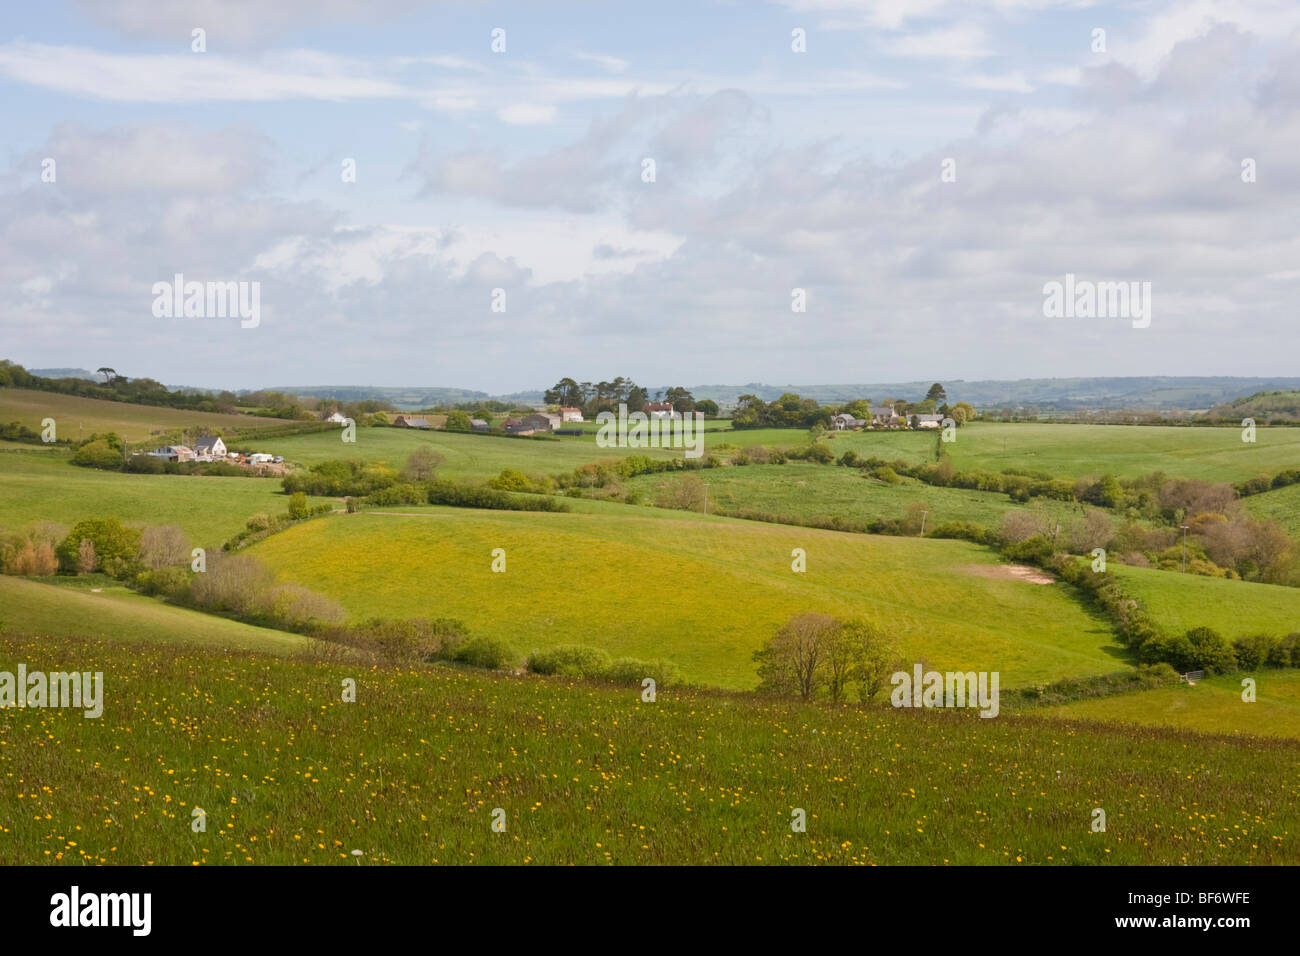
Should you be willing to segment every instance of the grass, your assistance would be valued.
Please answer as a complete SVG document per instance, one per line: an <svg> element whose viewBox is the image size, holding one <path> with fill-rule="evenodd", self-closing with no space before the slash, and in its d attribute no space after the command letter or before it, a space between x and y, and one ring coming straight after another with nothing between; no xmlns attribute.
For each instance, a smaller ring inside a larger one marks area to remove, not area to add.
<svg viewBox="0 0 1300 956"><path fill-rule="evenodd" d="M1191 686L1184 684L1103 698L1073 702L1044 711L1054 716L1149 726L1170 727L1207 732L1276 737L1300 738L1300 669L1265 669L1251 674L1239 674L1208 678ZM1249 703L1242 701L1242 679L1249 676L1256 680L1256 701Z"/></svg>
<svg viewBox="0 0 1300 956"><path fill-rule="evenodd" d="M1001 671L1003 686L1113 671L1126 665L1107 623L1082 609L1069 587L975 576L969 568L999 564L996 554L967 542L857 535L713 518L702 522L680 512L677 521L643 516L630 506L611 505L601 513L542 514L429 508L339 515L293 527L249 549L288 579L334 596L353 617L453 617L465 620L472 633L500 637L524 653L558 644L580 643L603 648L615 656L673 659L690 679L717 686L747 689L757 681L751 656L792 614L808 611L869 617L888 628L909 660L929 659L935 666ZM506 549L507 573L490 571L494 548ZM791 571L793 548L806 549L807 573Z"/></svg>
<svg viewBox="0 0 1300 956"><path fill-rule="evenodd" d="M256 513L278 514L287 511L288 497L282 493L279 479L265 478L141 475L102 471L70 465L67 450L37 449L0 451L0 529L16 530L37 521L51 521L67 525L88 517L117 517L126 522L155 525L172 524L182 528L195 546L218 547L245 526L247 519ZM313 505L334 499L312 498Z"/></svg>
<svg viewBox="0 0 1300 956"><path fill-rule="evenodd" d="M1173 477L1198 478L1216 481L1236 481L1300 466L1300 428L1259 428L1256 443L1242 442L1240 428L1227 428L1009 423L975 423L957 430L955 441L944 446L958 469L998 472L1010 467L1047 472L1062 478L1109 473L1122 478L1163 471ZM935 435L910 432L849 432L836 435L831 445L837 457L849 448L861 455L912 461L933 460Z"/></svg>
<svg viewBox="0 0 1300 956"><path fill-rule="evenodd" d="M426 446L445 459L438 469L439 477L458 479L484 479L495 476L506 468L513 468L529 474L550 475L571 471L578 466L599 460L631 454L642 454L654 457L681 457L682 450L599 448L591 435L558 438L550 441L429 430L377 427L357 427L355 443L342 443L340 433L330 432L293 436L274 440L274 452L295 463L310 465L333 459L362 459L400 469L415 450Z"/></svg>
<svg viewBox="0 0 1300 956"><path fill-rule="evenodd" d="M874 518L902 518L910 505L918 504L928 509L925 526L931 529L947 521L967 521L994 528L1009 511L1040 509L1065 521L1081 512L1078 507L1055 501L1039 501L1031 505L1014 503L1006 495L962 489L929 486L910 478L896 486L865 477L862 470L789 461L786 465L753 465L713 469L697 474L707 483L710 507L726 510L747 509L802 520L837 517L865 523ZM679 474L642 475L627 482L629 489L641 489L647 501L654 501L658 490L685 477Z"/></svg>
<svg viewBox="0 0 1300 956"><path fill-rule="evenodd" d="M40 634L49 637L79 637L286 652L302 648L312 642L299 635L249 625L192 610L171 606L131 591L98 574L93 583L103 588L96 594L83 579L58 585L39 580L0 576L0 622L4 633Z"/></svg>
<svg viewBox="0 0 1300 956"><path fill-rule="evenodd" d="M103 671L106 707L98 720L64 709L10 710L0 724L0 864L759 864L1295 864L1300 862L1300 745L1290 741L1234 740L1144 728L1118 728L1028 717L986 720L965 713L837 709L713 693L661 691L655 704L641 703L638 690L424 667L410 671L164 645L142 655L135 644L0 636L0 666ZM1096 806L1107 811L1107 831L1094 834L1089 827ZM339 699L344 678L357 680L357 701ZM204 833L190 828L195 806L207 812ZM806 812L807 832L790 829L794 809ZM497 808L506 830L491 829Z"/></svg>
<svg viewBox="0 0 1300 956"><path fill-rule="evenodd" d="M1278 524L1293 537L1300 537L1300 484L1296 484L1241 499L1245 507L1255 519L1272 521Z"/></svg>
<svg viewBox="0 0 1300 956"><path fill-rule="evenodd" d="M1113 563L1109 566L1126 590L1143 602L1157 622L1169 630L1179 632L1199 626L1209 626L1229 638L1264 633L1280 636L1300 630L1300 589L1288 587L1151 569L1130 567Z"/></svg>
<svg viewBox="0 0 1300 956"><path fill-rule="evenodd" d="M286 424L287 420L244 415L203 412L109 401L28 389L0 388L0 423L17 421L38 432L42 430L41 421L46 417L55 419L58 438L77 440L79 435L87 436L96 432L116 431L130 442L143 442L151 435L182 428L220 429L226 431Z"/></svg>

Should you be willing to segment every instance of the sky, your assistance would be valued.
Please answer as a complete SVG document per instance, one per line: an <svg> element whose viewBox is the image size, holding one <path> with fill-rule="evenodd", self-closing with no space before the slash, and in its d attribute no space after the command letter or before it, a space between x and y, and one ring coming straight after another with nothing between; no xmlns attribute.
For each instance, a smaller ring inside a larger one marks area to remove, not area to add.
<svg viewBox="0 0 1300 956"><path fill-rule="evenodd" d="M1076 376L1296 374L1300 272L1300 3L1238 0L1106 3L1083 0L860 0L521 2L361 0L48 0L0 12L0 356L33 367L112 367L127 376L214 388L341 384L451 386L500 393L624 375L644 384L871 382ZM1070 275L1085 283L1137 283L1151 292L1145 322L1122 314L1047 314L1045 287ZM161 315L156 287L179 274L189 283L244 283L259 296L256 323L228 315Z"/></svg>

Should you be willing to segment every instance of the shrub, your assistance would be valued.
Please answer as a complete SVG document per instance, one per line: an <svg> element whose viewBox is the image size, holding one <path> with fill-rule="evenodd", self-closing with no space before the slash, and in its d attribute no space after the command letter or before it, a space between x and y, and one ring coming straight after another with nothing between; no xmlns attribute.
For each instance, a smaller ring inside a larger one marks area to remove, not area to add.
<svg viewBox="0 0 1300 956"><path fill-rule="evenodd" d="M310 513L305 492L298 491L291 494L288 505L288 514L291 519L300 519L308 517Z"/></svg>
<svg viewBox="0 0 1300 956"><path fill-rule="evenodd" d="M1188 630L1186 637L1192 648L1191 669L1203 669L1209 673L1218 674L1229 673L1237 669L1237 663L1233 649L1225 637L1208 627L1199 627Z"/></svg>
<svg viewBox="0 0 1300 956"><path fill-rule="evenodd" d="M587 678L601 676L611 665L610 655L602 649L575 645L562 645L533 653L526 664L530 670L540 674L579 678Z"/></svg>
<svg viewBox="0 0 1300 956"><path fill-rule="evenodd" d="M605 670L601 676L605 679L618 684L641 686L645 678L651 678L656 682L656 690L681 684L680 671L673 662L666 660L645 661L632 658L620 658L613 661Z"/></svg>
<svg viewBox="0 0 1300 956"><path fill-rule="evenodd" d="M514 664L518 658L517 652L505 642L496 638L482 636L470 638L459 644L451 654L451 660L471 666L488 669L502 669Z"/></svg>
<svg viewBox="0 0 1300 956"><path fill-rule="evenodd" d="M121 450L113 448L106 440L96 440L87 442L77 449L71 460L74 465L105 470L121 470L125 464Z"/></svg>
<svg viewBox="0 0 1300 956"><path fill-rule="evenodd" d="M312 635L318 639L346 645L378 653L389 659L401 662L430 661L449 658L467 633L463 622L451 618L395 620L374 618L361 624L353 625L334 625L316 630Z"/></svg>
<svg viewBox="0 0 1300 956"><path fill-rule="evenodd" d="M141 533L138 529L127 528L118 518L97 519L93 518L77 522L56 549L60 564L65 570L76 571L83 558L82 541L90 541L97 559L96 565L115 577L121 577L127 573L134 574L140 545Z"/></svg>
<svg viewBox="0 0 1300 956"><path fill-rule="evenodd" d="M136 586L142 593L152 596L162 596L175 601L184 601L188 595L190 574L184 567L169 566L153 570L141 571L136 577Z"/></svg>
<svg viewBox="0 0 1300 956"><path fill-rule="evenodd" d="M190 557L190 547L182 530L177 526L165 525L145 528L141 533L140 546L140 558L145 567L152 570L186 563Z"/></svg>
<svg viewBox="0 0 1300 956"><path fill-rule="evenodd" d="M1233 643L1233 651L1238 665L1244 670L1254 670L1268 663L1271 652L1279 641L1270 635L1262 634L1248 636L1238 637Z"/></svg>
<svg viewBox="0 0 1300 956"><path fill-rule="evenodd" d="M1002 553L1007 560L1027 562L1042 565L1049 563L1054 553L1054 548L1051 541L1041 535L1036 535L1022 541L1008 544L1003 547Z"/></svg>
<svg viewBox="0 0 1300 956"><path fill-rule="evenodd" d="M251 531L261 531L266 530L271 527L272 519L267 515L263 513L253 515L246 521L246 528Z"/></svg>

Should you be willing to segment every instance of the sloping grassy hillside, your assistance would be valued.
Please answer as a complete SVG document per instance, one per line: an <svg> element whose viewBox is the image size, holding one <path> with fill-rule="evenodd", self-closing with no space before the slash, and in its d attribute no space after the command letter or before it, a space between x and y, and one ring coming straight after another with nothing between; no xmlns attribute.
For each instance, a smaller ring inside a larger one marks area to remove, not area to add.
<svg viewBox="0 0 1300 956"><path fill-rule="evenodd" d="M1206 732L1294 738L1300 739L1300 671L1293 669L1263 669L1253 673L1222 676L1200 681L1193 686L1184 684L1104 698L1078 701L1043 711L1053 716L1176 728ZM1251 676L1256 682L1256 701L1248 703L1242 700L1242 679Z"/></svg>
<svg viewBox="0 0 1300 956"><path fill-rule="evenodd" d="M275 451L289 461L309 465L336 459L360 459L400 469L415 449L427 447L445 459L438 469L440 477L482 479L497 475L505 468L513 468L529 474L550 475L570 471L578 466L602 459L634 454L656 457L682 457L682 449L635 449L599 448L593 435L538 440L429 430L380 427L357 427L355 443L343 443L340 432L327 432L286 437L274 440Z"/></svg>
<svg viewBox="0 0 1300 956"><path fill-rule="evenodd" d="M60 709L6 711L0 726L0 864L629 864L742 863L914 864L1300 864L1300 746L1292 742L1236 741L1142 728L1118 729L1031 718L980 719L968 713L841 709L754 700L744 696L665 691L649 704L634 690L425 667L409 671L159 645L143 656L137 646L0 636L0 665L103 671L105 710L98 720ZM357 680L356 702L340 701L343 679ZM1097 806L1108 814L1104 834L1089 829ZM195 806L207 811L205 832L190 829ZM806 813L806 833L790 829L795 809ZM504 832L491 828L497 808Z"/></svg>
<svg viewBox="0 0 1300 956"><path fill-rule="evenodd" d="M988 423L977 422L957 430L955 441L944 446L957 468L1000 472L1007 468L1036 470L1067 478L1108 473L1126 478L1163 470L1172 477L1199 478L1217 481L1236 481L1300 465L1300 428L1259 428L1256 443L1242 442L1240 429L1199 427ZM850 447L861 456L914 461L932 460L935 446L934 433L851 432L838 434L831 445L837 456Z"/></svg>
<svg viewBox="0 0 1300 956"><path fill-rule="evenodd" d="M1120 580L1126 590L1143 602L1156 620L1170 631L1182 631L1199 626L1208 626L1230 638L1260 633L1283 635L1300 630L1300 589L1111 564L1109 568Z"/></svg>
<svg viewBox="0 0 1300 956"><path fill-rule="evenodd" d="M138 594L119 585L107 584L97 593L85 587L59 585L0 575L0 622L5 633L24 633L55 637L82 637L129 641L167 642L218 647L283 652L302 649L312 641L296 634L252 626L192 610L171 606Z"/></svg>
<svg viewBox="0 0 1300 956"><path fill-rule="evenodd" d="M87 436L95 432L116 431L130 442L143 442L151 435L179 428L243 429L286 424L287 420L232 414L212 413L100 400L37 390L0 388L0 423L17 421L39 433L43 418L54 418L59 439L77 439L80 432Z"/></svg>
<svg viewBox="0 0 1300 956"><path fill-rule="evenodd" d="M895 486L868 477L857 469L790 461L783 465L753 465L706 470L697 475L708 484L709 508L730 511L748 509L770 515L807 520L836 517L864 523L876 518L901 518L913 504L927 508L926 527L931 530L945 522L966 521L995 528L1007 512L1032 508L1065 520L1082 512L1079 507L1056 501L1036 501L1032 505L1018 504L1003 494L930 486L910 478ZM690 477L684 473L642 475L628 481L628 488L640 490L647 501L654 501L660 490Z"/></svg>
<svg viewBox="0 0 1300 956"><path fill-rule="evenodd" d="M1242 501L1247 510L1256 518L1275 522L1286 530L1291 536L1300 537L1300 483L1260 494L1246 497Z"/></svg>
<svg viewBox="0 0 1300 956"><path fill-rule="evenodd" d="M756 682L751 656L792 614L808 611L869 617L887 627L911 661L925 657L937 666L1001 672L1004 685L1111 671L1125 666L1108 625L1082 609L1067 586L1000 579L970 573L999 563L993 552L965 542L845 534L750 522L666 520L614 513L539 514L424 508L412 516L372 511L309 522L268 538L249 550L289 579L334 596L354 617L452 616L466 621L472 633L499 636L524 653L565 642L603 647L616 656L674 659L693 680L729 687L750 687ZM791 572L793 548L806 549L807 573ZM496 547L506 550L506 573L489 570Z"/></svg>
<svg viewBox="0 0 1300 956"><path fill-rule="evenodd" d="M158 525L173 524L183 528L194 546L217 547L243 528L248 518L257 513L278 514L287 511L288 497L282 493L279 478L261 478L123 474L73 466L65 450L35 449L28 451L0 451L0 529L17 529L36 521L52 521L67 525L88 517L117 517L124 521ZM311 499L314 505L331 499Z"/></svg>

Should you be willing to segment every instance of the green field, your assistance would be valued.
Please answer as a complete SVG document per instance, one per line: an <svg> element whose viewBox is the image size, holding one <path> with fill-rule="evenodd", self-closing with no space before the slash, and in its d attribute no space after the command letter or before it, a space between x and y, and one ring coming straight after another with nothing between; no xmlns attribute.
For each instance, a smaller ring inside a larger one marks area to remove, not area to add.
<svg viewBox="0 0 1300 956"><path fill-rule="evenodd" d="M1083 425L979 422L957 429L955 441L944 445L956 468L997 472L1012 468L1049 472L1054 476L1075 477L1107 473L1129 478L1164 470L1170 477L1198 478L1216 481L1237 481L1300 466L1300 428L1259 428L1256 443L1242 442L1240 429L1162 426ZM837 457L850 447L861 456L914 461L932 460L935 446L934 433L868 431L839 433L831 443Z"/></svg>
<svg viewBox="0 0 1300 956"><path fill-rule="evenodd" d="M1300 738L1300 672L1295 669L1265 669L1249 674L1238 674L1215 677L1200 681L1193 686L1185 684L1103 698L1078 701L1043 711L1059 717L1180 728L1205 732L1244 734L1275 737ZM1256 701L1248 703L1242 700L1242 679L1248 676L1256 680Z"/></svg>
<svg viewBox="0 0 1300 956"><path fill-rule="evenodd" d="M1242 499L1245 508L1257 519L1275 522L1294 537L1300 537L1300 483Z"/></svg>
<svg viewBox="0 0 1300 956"><path fill-rule="evenodd" d="M225 434L234 429L245 429L286 424L285 420L244 415L203 412L109 401L28 389L0 388L0 423L17 421L38 432L42 430L41 421L46 417L55 419L58 440L73 440L98 432L115 431L131 443L144 442L152 435L183 428L221 429Z"/></svg>
<svg viewBox="0 0 1300 956"><path fill-rule="evenodd" d="M143 656L136 645L0 635L0 667L103 672L104 713L95 720L65 709L11 710L0 724L0 864L18 864L706 864L1288 864L1300 864L1300 743L1243 740L1028 717L983 720L970 714L804 706L715 693L661 690L655 703L642 703L638 690L420 666L410 671L160 644ZM339 699L345 678L358 681L354 704ZM1090 832L1095 807L1107 812L1106 832ZM204 833L190 828L196 806L207 813ZM806 813L807 832L791 832L795 809ZM498 807L505 832L491 828Z"/></svg>
<svg viewBox="0 0 1300 956"><path fill-rule="evenodd" d="M293 436L276 439L268 445L289 462L308 465L336 459L360 459L400 469L416 449L427 446L444 459L438 470L439 477L459 479L485 479L496 475L506 468L513 468L528 474L551 475L571 471L578 466L599 460L635 454L666 458L683 456L681 449L623 449L598 447L593 436L557 437L553 441L429 430L380 427L357 427L355 443L342 443L341 433L329 432Z"/></svg>
<svg viewBox="0 0 1300 956"><path fill-rule="evenodd" d="M213 477L168 475L141 475L102 471L70 465L68 451L52 449L0 450L0 530L16 530L37 521L51 521L70 526L85 517L117 517L125 522L158 525L171 524L182 528L195 546L217 547L243 528L248 518L256 513L277 514L286 512L288 499L276 478ZM313 505L334 500L312 498Z"/></svg>
<svg viewBox="0 0 1300 956"><path fill-rule="evenodd" d="M1003 686L1119 670L1127 665L1107 623L1082 609L1068 586L982 576L999 565L996 554L967 542L857 535L730 520L695 521L685 513L671 521L642 516L628 505L621 512L549 514L428 508L340 515L305 523L268 538L249 550L288 579L334 596L353 617L456 617L466 622L472 633L500 637L525 653L557 644L581 643L606 649L615 656L673 659L691 680L740 689L756 683L751 656L790 615L806 611L869 617L887 627L909 660L927 659L937 667L1001 671ZM490 571L494 548L506 549L507 572ZM807 572L792 572L792 548L807 552Z"/></svg>
<svg viewBox="0 0 1300 956"><path fill-rule="evenodd" d="M995 528L1007 512L1023 510L1039 510L1064 522L1083 513L1079 506L1044 499L1031 505L1015 503L1003 494L926 485L912 478L896 486L866 476L862 470L794 461L781 465L752 465L711 469L698 474L708 487L709 506L728 512L745 509L799 521L838 518L864 523L874 518L900 518L912 504L927 508L926 527L931 529L945 522L966 521ZM659 490L688 476L679 474L642 475L627 481L628 488L642 491L646 501L653 503Z"/></svg>
<svg viewBox="0 0 1300 956"><path fill-rule="evenodd" d="M60 579L60 584L0 575L0 632L38 634L49 637L79 637L123 641L141 641L284 652L301 649L313 642L299 635L249 625L192 610L171 606L136 593L102 576L96 576L98 592L89 589L89 579Z"/></svg>
<svg viewBox="0 0 1300 956"><path fill-rule="evenodd" d="M1141 601L1160 625L1176 633L1200 626L1211 627L1230 639L1262 633L1280 636L1300 630L1300 589L1295 588L1127 566L1111 563L1108 567L1119 579L1125 590Z"/></svg>

